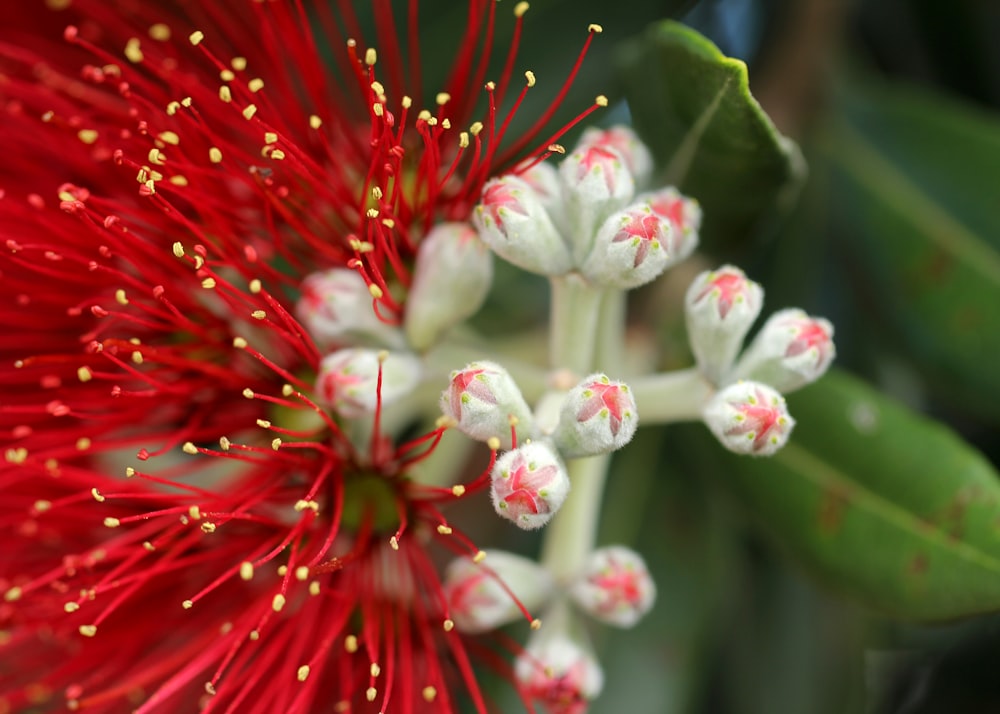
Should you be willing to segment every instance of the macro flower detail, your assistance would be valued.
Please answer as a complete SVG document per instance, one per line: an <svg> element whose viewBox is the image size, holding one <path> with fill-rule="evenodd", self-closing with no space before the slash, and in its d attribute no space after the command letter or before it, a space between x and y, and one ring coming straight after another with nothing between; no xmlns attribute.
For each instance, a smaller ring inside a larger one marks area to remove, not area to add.
<svg viewBox="0 0 1000 714"><path fill-rule="evenodd" d="M702 218L702 211L697 201L682 195L675 187L667 187L653 192L640 195L636 201L647 203L654 212L670 221L672 229L670 247L671 262L675 263L683 260L690 256L697 246Z"/></svg>
<svg viewBox="0 0 1000 714"><path fill-rule="evenodd" d="M834 330L832 324L823 318L811 317L799 309L785 309L771 315L741 357L733 371L735 378L756 380L769 384L782 393L787 393L813 382L825 373L835 357L835 347L833 341Z"/></svg>
<svg viewBox="0 0 1000 714"><path fill-rule="evenodd" d="M634 131L628 127L622 126L615 126L605 129L587 128L583 133L578 143L579 148L600 147L613 149L621 156L637 187L643 187L647 185L653 171L653 159L649 150L638 137Z"/></svg>
<svg viewBox="0 0 1000 714"><path fill-rule="evenodd" d="M634 397L626 384L612 380L602 373L589 376L571 390L566 396L561 409L558 425L552 437L560 452L564 458L575 458L607 453L621 448L631 440L638 427L638 415Z"/></svg>
<svg viewBox="0 0 1000 714"><path fill-rule="evenodd" d="M514 443L513 433L531 434L533 422L531 411L510 374L500 365L487 361L478 361L452 373L449 386L441 396L441 408L445 415L454 421L458 429L471 438L481 441L498 440L499 448L510 449Z"/></svg>
<svg viewBox="0 0 1000 714"><path fill-rule="evenodd" d="M631 289L649 282L659 276L668 265L673 257L670 252L672 226L670 222L654 212L647 205L635 205L609 217L597 232L590 252L582 267L583 275L596 284L613 286L620 289Z"/></svg>
<svg viewBox="0 0 1000 714"><path fill-rule="evenodd" d="M774 389L761 383L741 381L722 389L713 397L704 410L704 418L711 431L725 447L736 453L760 456L773 455L786 443L795 424L794 420L788 412L784 398Z"/></svg>
<svg viewBox="0 0 1000 714"><path fill-rule="evenodd" d="M559 171L563 186L564 208L566 219L566 235L572 247L573 262L578 265L582 264L591 251L596 231L612 214L624 208L635 195L635 180L621 154L615 149L602 145L584 145L577 148L560 163Z"/></svg>
<svg viewBox="0 0 1000 714"><path fill-rule="evenodd" d="M594 551L590 556L584 569L572 586L570 591L574 601L581 609L602 622L624 628L633 627L653 606L656 596L655 585L641 556L632 550L623 546L607 546Z"/></svg>
<svg viewBox="0 0 1000 714"><path fill-rule="evenodd" d="M530 613L541 607L554 591L554 583L548 572L531 559L502 551L491 550L486 558L479 560L469 556L457 559L447 567L444 578L444 590L449 606L449 613L459 631L471 633L486 632L523 618L531 620Z"/></svg>
<svg viewBox="0 0 1000 714"><path fill-rule="evenodd" d="M491 497L497 514L526 530L532 530L544 526L560 508L569 493L570 483L564 465L554 449L541 440L523 445L504 454L496 461L491 474Z"/></svg>
<svg viewBox="0 0 1000 714"><path fill-rule="evenodd" d="M685 302L687 327L691 348L699 368L710 381L719 385L732 366L748 331L759 314L763 303L763 291L760 286L747 278L743 271L731 266L724 266L716 270L705 272L696 277L687 291Z"/></svg>

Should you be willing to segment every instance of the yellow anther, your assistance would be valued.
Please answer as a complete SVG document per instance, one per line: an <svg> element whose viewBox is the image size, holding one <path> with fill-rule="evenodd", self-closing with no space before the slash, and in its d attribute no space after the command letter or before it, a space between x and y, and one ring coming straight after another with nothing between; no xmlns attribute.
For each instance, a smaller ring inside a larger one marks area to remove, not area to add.
<svg viewBox="0 0 1000 714"><path fill-rule="evenodd" d="M450 632L454 627L454 622L450 619L446 619L443 623L443 628L445 632Z"/></svg>
<svg viewBox="0 0 1000 714"><path fill-rule="evenodd" d="M431 686L425 686L422 691L422 696L426 702L431 703L435 700L437 695L437 691L435 687Z"/></svg>
<svg viewBox="0 0 1000 714"><path fill-rule="evenodd" d="M204 39L204 33L201 31L195 31L189 35L189 40L192 45L195 46L199 45Z"/></svg>
<svg viewBox="0 0 1000 714"><path fill-rule="evenodd" d="M98 628L94 625L82 625L78 628L81 635L88 637L95 637Z"/></svg>
<svg viewBox="0 0 1000 714"><path fill-rule="evenodd" d="M309 120L310 127L315 130L319 129L322 125L322 120L319 116L315 115L310 115Z"/></svg>
<svg viewBox="0 0 1000 714"><path fill-rule="evenodd" d="M276 612L280 612L283 608L286 602L285 596L279 593L274 596L272 603L272 609Z"/></svg>
<svg viewBox="0 0 1000 714"><path fill-rule="evenodd" d="M377 51L373 48L368 48L365 53L364 61L366 65L371 66L375 65L377 61Z"/></svg>
<svg viewBox="0 0 1000 714"><path fill-rule="evenodd" d="M382 298L384 294L381 288L374 284L368 285L368 290L372 297L377 300Z"/></svg>
<svg viewBox="0 0 1000 714"><path fill-rule="evenodd" d="M138 38L132 37L127 42L124 51L126 58L133 63L140 63L144 58L144 56L140 46L140 42Z"/></svg>
<svg viewBox="0 0 1000 714"><path fill-rule="evenodd" d="M520 2L515 5L514 12L515 17L522 17L528 10L530 6L528 2Z"/></svg>
<svg viewBox="0 0 1000 714"><path fill-rule="evenodd" d="M199 453L197 448L192 442L188 441L183 444L182 449L183 452L192 455Z"/></svg>
<svg viewBox="0 0 1000 714"><path fill-rule="evenodd" d="M540 629L542 625L541 619L536 618L531 621L530 626L531 629L536 631Z"/></svg>
<svg viewBox="0 0 1000 714"><path fill-rule="evenodd" d="M193 601L188 599L189 600L184 600L182 603L182 607L185 609L191 609L193 606Z"/></svg>
<svg viewBox="0 0 1000 714"><path fill-rule="evenodd" d="M278 438L272 439L271 446L272 450L277 451L279 450L283 443L282 439Z"/></svg>
<svg viewBox="0 0 1000 714"><path fill-rule="evenodd" d="M263 310L254 310L251 314L252 317L257 320L263 320L267 318L267 313Z"/></svg>
<svg viewBox="0 0 1000 714"><path fill-rule="evenodd" d="M286 156L285 152L279 149L274 149L270 154L270 158L274 160L283 160Z"/></svg>
<svg viewBox="0 0 1000 714"><path fill-rule="evenodd" d="M92 444L91 439L85 437L81 437L76 441L75 446L78 451L84 451L89 450Z"/></svg>
<svg viewBox="0 0 1000 714"><path fill-rule="evenodd" d="M205 522L200 525L202 531L208 534L214 533L217 528L216 524L209 522Z"/></svg>
<svg viewBox="0 0 1000 714"><path fill-rule="evenodd" d="M588 25L588 32L593 32L591 33L599 34L603 32L603 28L601 25L592 23L592 24Z"/></svg>
<svg viewBox="0 0 1000 714"><path fill-rule="evenodd" d="M222 154L221 150L216 147L211 147L209 150L209 158L212 163L220 163L222 160Z"/></svg>
<svg viewBox="0 0 1000 714"><path fill-rule="evenodd" d="M595 105L602 107L608 107L608 100L606 96L602 95L598 95L595 99Z"/></svg>
<svg viewBox="0 0 1000 714"><path fill-rule="evenodd" d="M381 669L379 665L373 662L370 667L370 673L372 677L378 677L381 672Z"/></svg>
<svg viewBox="0 0 1000 714"><path fill-rule="evenodd" d="M160 23L155 23L148 30L148 34L152 39L163 42L169 40L171 35L171 30L166 24Z"/></svg>
<svg viewBox="0 0 1000 714"><path fill-rule="evenodd" d="M235 78L235 74L231 70L227 69L220 70L220 78L225 82L232 82Z"/></svg>
<svg viewBox="0 0 1000 714"><path fill-rule="evenodd" d="M92 497L98 502L104 502L106 499L99 491L95 486L91 490Z"/></svg>
<svg viewBox="0 0 1000 714"><path fill-rule="evenodd" d="M123 306L128 304L129 302L127 298L126 293L124 289L117 289L115 295L116 302Z"/></svg>
<svg viewBox="0 0 1000 714"><path fill-rule="evenodd" d="M483 123L478 121L473 123L470 127L469 132L473 137L478 136L481 131L482 131L484 127Z"/></svg>
<svg viewBox="0 0 1000 714"><path fill-rule="evenodd" d="M461 497L467 491L464 485L459 484L452 487L452 493L457 497Z"/></svg>
<svg viewBox="0 0 1000 714"><path fill-rule="evenodd" d="M252 279L249 283L249 289L252 294L259 294L262 289L262 282L258 279Z"/></svg>
<svg viewBox="0 0 1000 714"><path fill-rule="evenodd" d="M401 107L406 110L412 106L412 98L408 96L404 95L401 100Z"/></svg>
<svg viewBox="0 0 1000 714"><path fill-rule="evenodd" d="M308 678L310 671L309 665L303 665L298 668L297 673L297 677L298 681L303 682Z"/></svg>
<svg viewBox="0 0 1000 714"><path fill-rule="evenodd" d="M487 445L492 451L496 451L500 449L501 443L498 437L490 437L487 441Z"/></svg>
<svg viewBox="0 0 1000 714"><path fill-rule="evenodd" d="M357 637L353 635L349 635L345 637L344 646L345 650L349 653L355 653L358 649L359 645Z"/></svg>
<svg viewBox="0 0 1000 714"><path fill-rule="evenodd" d="M297 580L302 581L306 581L309 576L309 570L308 566L298 566L295 571L295 576Z"/></svg>
<svg viewBox="0 0 1000 714"><path fill-rule="evenodd" d="M77 371L77 375L80 382L87 382L91 380L93 376L93 374L89 367L85 366L80 366Z"/></svg>
<svg viewBox="0 0 1000 714"><path fill-rule="evenodd" d="M241 56L233 57L230 63L232 68L237 71L242 71L246 69L247 65L247 59Z"/></svg>
<svg viewBox="0 0 1000 714"><path fill-rule="evenodd" d="M437 533L444 535L449 535L453 533L453 529L443 524L437 526Z"/></svg>
<svg viewBox="0 0 1000 714"><path fill-rule="evenodd" d="M68 613L72 613L80 609L80 604L71 601L64 604L64 611Z"/></svg>
<svg viewBox="0 0 1000 714"><path fill-rule="evenodd" d="M250 581L254 575L254 566L250 561L245 561L241 563L239 571L240 578L245 581Z"/></svg>
<svg viewBox="0 0 1000 714"><path fill-rule="evenodd" d="M278 137L277 133L273 132L265 132L264 139L265 143L269 144L273 144L277 142L279 137Z"/></svg>
<svg viewBox="0 0 1000 714"><path fill-rule="evenodd" d="M220 448L224 451L228 451L232 445L230 441L227 437L223 436L219 440Z"/></svg>
<svg viewBox="0 0 1000 714"><path fill-rule="evenodd" d="M248 81L248 88L252 93L256 93L260 91L264 86L264 81L260 78L254 78Z"/></svg>
<svg viewBox="0 0 1000 714"><path fill-rule="evenodd" d="M480 549L472 559L474 563L481 563L486 557L486 552Z"/></svg>
<svg viewBox="0 0 1000 714"><path fill-rule="evenodd" d="M268 429L271 427L271 423L269 420L261 419L260 418L256 420L257 425L264 429Z"/></svg>
<svg viewBox="0 0 1000 714"><path fill-rule="evenodd" d="M103 522L106 527L111 528L116 528L120 526L120 520L116 518L110 517L106 517Z"/></svg>
<svg viewBox="0 0 1000 714"><path fill-rule="evenodd" d="M535 75L531 70L527 70L525 73L528 88L529 87L534 87L536 83L536 79Z"/></svg>
<svg viewBox="0 0 1000 714"><path fill-rule="evenodd" d="M81 142L89 145L95 143L98 137L98 133L96 130L88 129L85 129L78 131L77 135Z"/></svg>
<svg viewBox="0 0 1000 714"><path fill-rule="evenodd" d="M242 110L243 117L247 120L251 120L255 114L257 110L257 108L254 104L250 104Z"/></svg>
<svg viewBox="0 0 1000 714"><path fill-rule="evenodd" d="M441 92L436 94L435 101L437 105L442 106L449 102L451 98L450 94L445 92Z"/></svg>

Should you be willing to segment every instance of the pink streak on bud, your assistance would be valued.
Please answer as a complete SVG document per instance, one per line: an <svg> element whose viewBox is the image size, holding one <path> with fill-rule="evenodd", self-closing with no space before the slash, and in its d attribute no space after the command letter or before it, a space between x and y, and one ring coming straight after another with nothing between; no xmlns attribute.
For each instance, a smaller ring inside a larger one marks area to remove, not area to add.
<svg viewBox="0 0 1000 714"><path fill-rule="evenodd" d="M622 390L622 383L611 382L606 384L598 380L585 385L584 395L586 400L577 414L577 422L586 422L606 408L610 416L610 428L613 436L617 436L622 424L623 413L633 407L634 400Z"/></svg>
<svg viewBox="0 0 1000 714"><path fill-rule="evenodd" d="M799 355L812 349L816 350L817 358L816 363L820 364L829 361L832 342L831 336L822 324L815 320L808 318L802 321L790 321L790 324L796 327L797 333L794 340L787 347L786 356L791 357Z"/></svg>
<svg viewBox="0 0 1000 714"><path fill-rule="evenodd" d="M487 185L483 193L481 203L485 211L489 213L501 233L507 233L502 216L509 211L524 216L529 216L528 212L524 209L517 195L517 187L507 182L499 181Z"/></svg>
<svg viewBox="0 0 1000 714"><path fill-rule="evenodd" d="M748 280L742 273L720 270L702 291L697 296L694 302L699 302L709 296L716 295L720 318L725 319L730 310L739 297L746 294Z"/></svg>
<svg viewBox="0 0 1000 714"><path fill-rule="evenodd" d="M739 424L728 429L725 433L730 436L744 435L751 433L755 434L753 442L753 451L759 451L765 448L772 433L783 436L787 430L787 414L782 404L772 405L768 397L758 388L755 392L755 399L731 401L729 403L743 418Z"/></svg>
<svg viewBox="0 0 1000 714"><path fill-rule="evenodd" d="M590 146L582 149L577 170L577 180L581 181L585 179L588 173L595 172L603 172L609 194L615 194L613 179L618 170L617 166L623 163L622 157L617 151L599 146Z"/></svg>
<svg viewBox="0 0 1000 714"><path fill-rule="evenodd" d="M496 397L485 382L478 377L487 370L479 368L462 370L452 379L451 400L452 412L455 418L461 420L462 408L462 399L464 395L468 394L483 402L490 404L497 404Z"/></svg>
<svg viewBox="0 0 1000 714"><path fill-rule="evenodd" d="M616 243L623 242L639 242L634 259L633 267L638 267L645 259L652 245L658 244L661 233L661 219L654 213L633 212L628 221L613 238L612 242Z"/></svg>
<svg viewBox="0 0 1000 714"><path fill-rule="evenodd" d="M550 509L549 505L541 494L558 476L559 467L554 464L548 464L532 470L533 464L529 463L522 453L518 453L511 467L509 478L497 480L495 487L498 499L508 504L506 510L514 520L525 514L549 513Z"/></svg>

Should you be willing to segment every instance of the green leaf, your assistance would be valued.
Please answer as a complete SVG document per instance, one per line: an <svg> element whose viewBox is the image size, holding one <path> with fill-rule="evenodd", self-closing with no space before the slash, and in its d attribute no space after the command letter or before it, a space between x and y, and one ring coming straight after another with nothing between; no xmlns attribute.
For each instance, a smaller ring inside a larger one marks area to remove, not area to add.
<svg viewBox="0 0 1000 714"><path fill-rule="evenodd" d="M726 458L730 471L722 476L780 543L831 583L894 617L937 620L1000 609L1000 481L987 461L946 427L913 414L853 377L833 372L808 389L789 398L789 407L798 424L788 445L771 459Z"/></svg>
<svg viewBox="0 0 1000 714"><path fill-rule="evenodd" d="M623 48L619 64L635 127L661 164L666 166L666 180L701 201L705 212L703 235L706 241L742 239L762 225L762 221L777 209L783 209L793 201L806 174L805 164L795 143L780 135L749 91L747 68L742 61L724 56L716 46L695 31L669 20L650 26L645 33Z"/></svg>
<svg viewBox="0 0 1000 714"><path fill-rule="evenodd" d="M881 87L878 91L847 95L843 120L833 125L822 146L825 159L833 167L833 205L837 206L839 239L845 241L863 270L857 271L876 313L885 320L907 356L929 377L928 385L953 402L996 418L1000 413L1000 371L995 368L1000 349L1000 234L996 220L1000 182L1000 120L937 96Z"/></svg>

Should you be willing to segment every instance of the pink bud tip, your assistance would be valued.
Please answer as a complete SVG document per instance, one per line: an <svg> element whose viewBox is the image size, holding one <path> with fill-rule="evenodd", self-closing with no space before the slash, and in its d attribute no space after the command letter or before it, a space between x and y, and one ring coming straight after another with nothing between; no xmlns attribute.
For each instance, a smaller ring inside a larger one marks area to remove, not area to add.
<svg viewBox="0 0 1000 714"><path fill-rule="evenodd" d="M499 458L493 468L491 493L494 506L498 514L526 530L536 529L544 526L561 506L569 491L569 479L564 466L552 447L542 441L535 441L508 452Z"/></svg>
<svg viewBox="0 0 1000 714"><path fill-rule="evenodd" d="M633 627L652 607L656 596L655 585L642 558L632 550L622 546L610 546L593 551L578 580L574 583L571 592L579 607L601 621L623 628Z"/></svg>
<svg viewBox="0 0 1000 714"><path fill-rule="evenodd" d="M761 383L744 381L731 385L716 394L705 408L704 417L708 426L724 446L737 453L764 456L771 455L778 451L787 441L795 423L788 411L784 398L774 389Z"/></svg>

